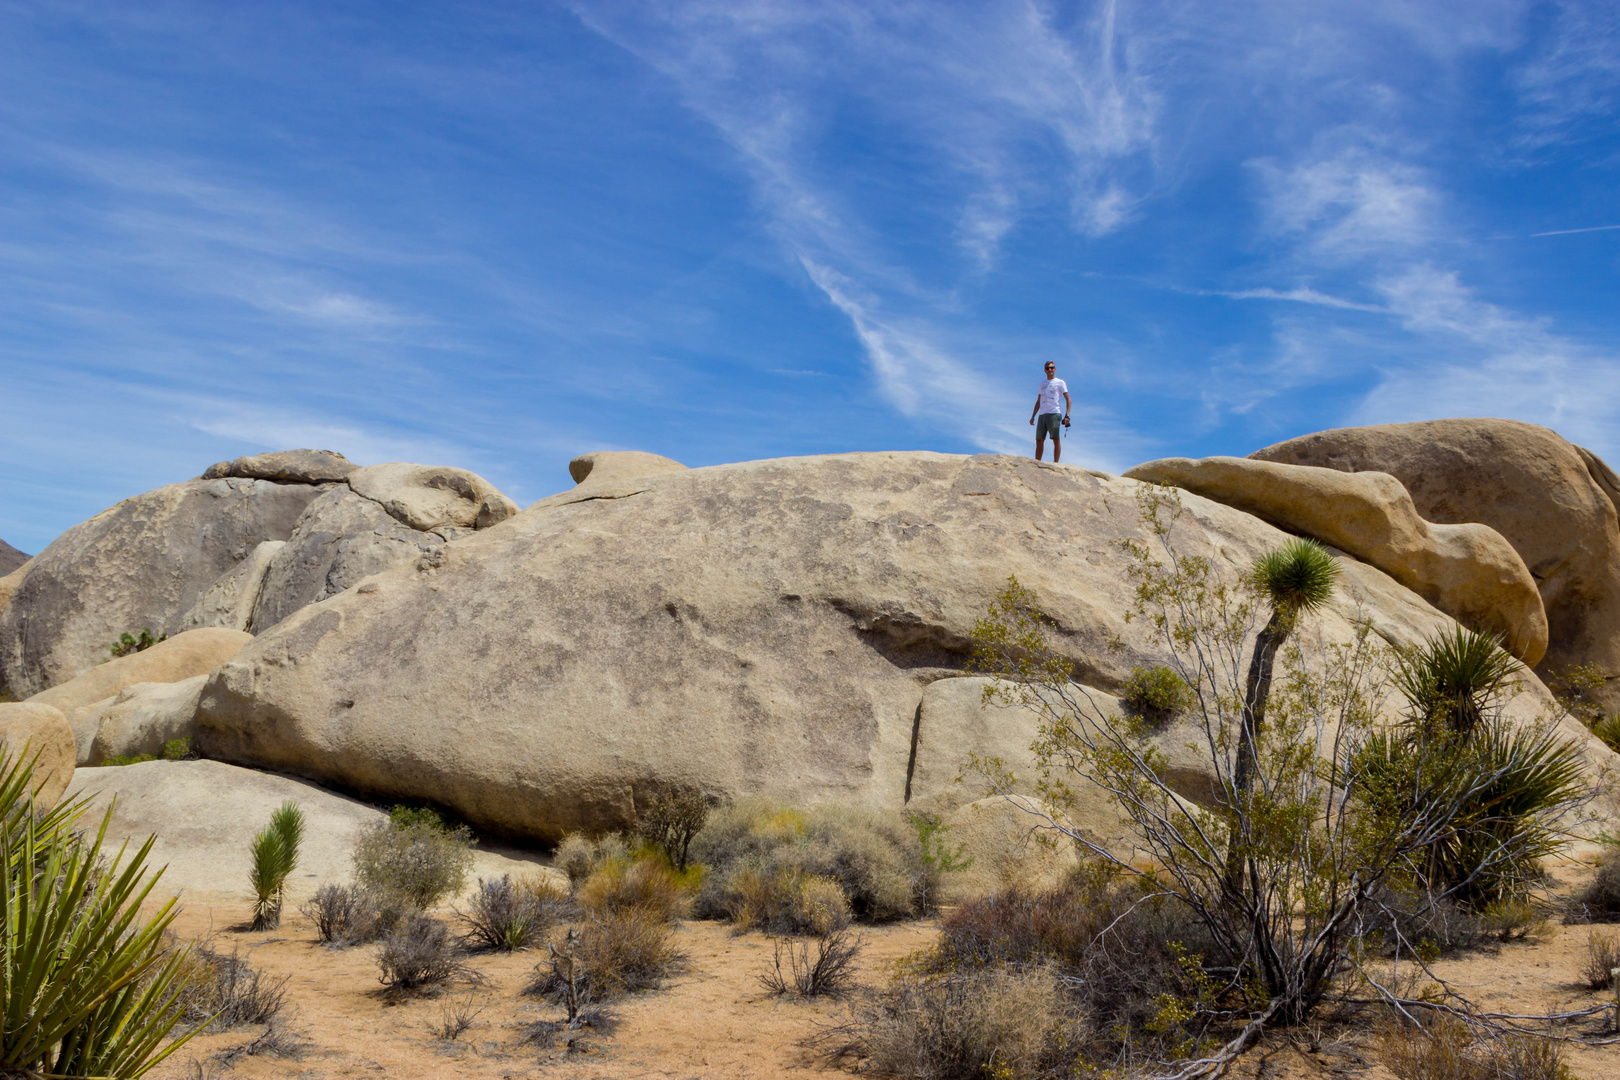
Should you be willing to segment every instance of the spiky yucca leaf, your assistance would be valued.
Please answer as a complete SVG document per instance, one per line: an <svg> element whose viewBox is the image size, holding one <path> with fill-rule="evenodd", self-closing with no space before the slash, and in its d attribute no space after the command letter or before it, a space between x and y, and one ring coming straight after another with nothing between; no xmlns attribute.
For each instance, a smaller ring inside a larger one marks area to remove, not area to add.
<svg viewBox="0 0 1620 1080"><path fill-rule="evenodd" d="M1414 719L1431 726L1444 726L1464 736L1473 731L1522 664L1503 649L1501 635L1483 635L1456 624L1451 630L1438 632L1421 646L1403 656L1394 674L1395 684L1412 706Z"/></svg>
<svg viewBox="0 0 1620 1080"><path fill-rule="evenodd" d="M278 925L281 902L281 890L287 875L287 855L282 834L272 826L267 826L255 836L251 846L250 881L256 896L253 924L254 929L273 929Z"/></svg>
<svg viewBox="0 0 1620 1080"><path fill-rule="evenodd" d="M145 863L153 842L150 838L130 858L122 847L107 868L101 854L111 814L109 809L93 839L73 833L68 825L85 802L70 802L46 814L36 814L25 796L31 785L32 761L7 761L0 773L0 799L23 793L24 802L6 801L0 816L0 853L4 878L0 888L0 1075L105 1077L133 1080L180 1047L189 1034L158 1050L179 1018L170 1006L182 957L165 953L161 937L176 913L173 899L144 924L137 918L161 871L149 875Z"/></svg>

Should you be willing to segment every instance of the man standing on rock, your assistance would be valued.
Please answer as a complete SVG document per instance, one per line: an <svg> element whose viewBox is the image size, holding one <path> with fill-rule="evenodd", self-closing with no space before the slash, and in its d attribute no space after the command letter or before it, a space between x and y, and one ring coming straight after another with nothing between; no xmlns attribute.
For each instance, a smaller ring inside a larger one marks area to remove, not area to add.
<svg viewBox="0 0 1620 1080"><path fill-rule="evenodd" d="M1042 460L1045 439L1050 433L1054 449L1054 463L1061 460L1061 428L1070 425L1069 413L1071 408L1071 402L1065 381L1055 377L1055 363L1047 362L1044 367L1045 378L1040 385L1036 404L1029 422L1036 427L1036 460Z"/></svg>

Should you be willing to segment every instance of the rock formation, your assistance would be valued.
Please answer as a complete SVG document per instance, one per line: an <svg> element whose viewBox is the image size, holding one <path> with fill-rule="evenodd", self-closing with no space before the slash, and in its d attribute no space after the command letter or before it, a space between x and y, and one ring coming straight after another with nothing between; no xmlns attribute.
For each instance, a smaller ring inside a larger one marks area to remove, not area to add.
<svg viewBox="0 0 1620 1080"><path fill-rule="evenodd" d="M121 689L115 696L75 711L76 727L90 735L89 746L79 750L79 764L98 767L114 757L160 756L169 741L195 735L195 715L207 672L171 683L148 682L132 684Z"/></svg>
<svg viewBox="0 0 1620 1080"><path fill-rule="evenodd" d="M231 658L252 638L250 634L222 628L204 628L185 632L142 651L129 654L97 666L82 675L31 697L29 702L48 705L63 711L72 726L79 759L87 761L102 712L122 690L137 683L173 683L208 673Z"/></svg>
<svg viewBox="0 0 1620 1080"><path fill-rule="evenodd" d="M66 718L59 709L43 704L26 702L22 703L0 703L0 758L16 760L25 756L34 762L32 787L37 806L47 810L54 807L71 781L75 771L75 755L73 735Z"/></svg>
<svg viewBox="0 0 1620 1080"><path fill-rule="evenodd" d="M587 482L443 549L441 559L397 564L359 586L288 616L209 677L198 709L199 747L207 756L281 769L384 798L431 798L489 829L552 839L571 829L623 828L646 797L670 785L691 785L722 797L756 792L787 800L899 806L908 784L943 782L943 763L918 781L912 747L933 747L929 685L960 674L973 625L1010 574L1037 591L1062 648L1089 686L1116 691L1131 667L1159 654L1142 621L1125 622L1132 594L1118 540L1141 537L1135 481L1012 457L881 453L762 461ZM1414 644L1449 620L1377 569L1345 559L1345 588L1319 623L1328 640L1349 640L1352 618L1364 613L1389 641ZM1179 539L1233 581L1287 535L1250 514L1188 493ZM1613 758L1576 725L1568 725L1599 767ZM1544 688L1532 680L1522 711L1551 705Z"/></svg>
<svg viewBox="0 0 1620 1080"><path fill-rule="evenodd" d="M4 578L27 562L30 557L4 541L0 539L0 578Z"/></svg>
<svg viewBox="0 0 1620 1080"><path fill-rule="evenodd" d="M1609 709L1620 709L1620 528L1616 511L1620 482L1601 459L1543 427L1500 419L1450 419L1415 423L1332 430L1295 439L1255 452L1253 458L1356 472L1373 470L1393 475L1407 488L1420 515L1435 523L1479 522L1497 531L1516 549L1536 581L1548 619L1549 647L1537 670L1555 674L1574 664L1597 664L1611 680L1602 700Z"/></svg>
<svg viewBox="0 0 1620 1080"><path fill-rule="evenodd" d="M1169 484L1233 506L1287 530L1311 536L1375 565L1441 609L1474 629L1503 635L1508 650L1531 666L1547 651L1548 625L1534 580L1514 549L1495 530L1480 524L1431 524L1419 516L1404 486L1392 476L1375 472L1348 474L1336 470L1226 457L1200 459L1170 458L1138 465L1125 475L1144 481Z"/></svg>
<svg viewBox="0 0 1620 1080"><path fill-rule="evenodd" d="M239 902L254 898L249 885L249 854L253 835L267 823L272 812L288 799L298 803L306 818L298 868L286 884L289 909L310 896L324 882L348 882L352 872L351 852L359 831L387 818L385 811L299 780L211 761L157 761L112 768L78 769L67 795L92 798L85 821L97 824L110 805L114 809L107 839L113 850L126 839L135 847L155 833L157 837L147 865L166 868L153 894L159 898L182 893L189 900ZM466 885L470 891L479 876L495 879L506 873L562 876L540 865L533 855L479 845Z"/></svg>
<svg viewBox="0 0 1620 1080"><path fill-rule="evenodd" d="M211 626L258 632L305 604L317 602L394 562L428 556L459 535L496 524L519 509L488 482L466 470L398 463L362 468L329 451L295 450L246 457L213 465L201 478L136 496L63 533L27 566L0 581L0 689L22 698L72 678L100 662L120 634L150 628L155 635Z"/></svg>

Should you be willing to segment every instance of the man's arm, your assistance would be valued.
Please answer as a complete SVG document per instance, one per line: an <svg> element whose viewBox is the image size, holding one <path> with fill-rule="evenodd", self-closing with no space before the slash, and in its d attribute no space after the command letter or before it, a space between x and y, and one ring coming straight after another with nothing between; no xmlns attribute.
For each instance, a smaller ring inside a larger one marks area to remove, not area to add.
<svg viewBox="0 0 1620 1080"><path fill-rule="evenodd" d="M1033 408L1029 423L1030 425L1034 425L1040 404L1040 397L1038 393L1037 399Z"/></svg>
<svg viewBox="0 0 1620 1080"><path fill-rule="evenodd" d="M1068 426L1070 422L1069 418L1069 414L1072 409L1072 403L1068 392L1064 391L1063 396L1065 404L1063 421L1064 426Z"/></svg>

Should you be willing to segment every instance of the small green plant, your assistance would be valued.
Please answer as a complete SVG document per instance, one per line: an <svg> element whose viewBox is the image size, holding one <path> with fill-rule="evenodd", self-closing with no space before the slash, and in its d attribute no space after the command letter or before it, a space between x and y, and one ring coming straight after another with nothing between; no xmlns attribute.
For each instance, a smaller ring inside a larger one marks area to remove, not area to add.
<svg viewBox="0 0 1620 1080"><path fill-rule="evenodd" d="M164 760L173 761L187 760L193 756L193 738L188 735L165 741L163 747L162 756Z"/></svg>
<svg viewBox="0 0 1620 1080"><path fill-rule="evenodd" d="M927 915L935 911L944 875L971 869L974 859L966 855L963 846L951 850L946 841L946 835L951 828L938 813L908 812L906 816L916 830L923 868L923 872L915 888L918 898L919 913Z"/></svg>
<svg viewBox="0 0 1620 1080"><path fill-rule="evenodd" d="M138 754L136 755L115 755L108 758L102 763L104 767L119 767L143 763L157 760L153 754Z"/></svg>
<svg viewBox="0 0 1620 1080"><path fill-rule="evenodd" d="M1196 705L1193 689L1171 668L1161 665L1133 668L1124 685L1122 700L1130 711L1149 721L1161 722L1171 719Z"/></svg>
<svg viewBox="0 0 1620 1080"><path fill-rule="evenodd" d="M709 804L702 794L696 791L674 791L660 794L651 800L646 810L637 817L636 833L645 842L661 849L675 869L683 872L687 869L689 849L693 838L701 831L709 812Z"/></svg>
<svg viewBox="0 0 1620 1080"><path fill-rule="evenodd" d="M402 830L420 826L447 833L455 832L458 826L439 808L426 804L396 804L390 810L389 819L394 828Z"/></svg>
<svg viewBox="0 0 1620 1080"><path fill-rule="evenodd" d="M252 926L253 930L274 929L279 925L285 882L296 867L304 826L304 814L295 802L286 801L272 814L269 824L256 835L252 843L250 878L256 897Z"/></svg>
<svg viewBox="0 0 1620 1080"><path fill-rule="evenodd" d="M146 650L166 640L168 636L166 633L154 637L149 628L143 628L138 637L130 632L124 632L110 647L111 657L117 658Z"/></svg>
<svg viewBox="0 0 1620 1080"><path fill-rule="evenodd" d="M461 890L472 862L473 839L470 831L464 828L447 829L420 819L398 826L391 820L377 822L363 831L352 854L356 884L383 897L398 897L403 904L420 911Z"/></svg>

